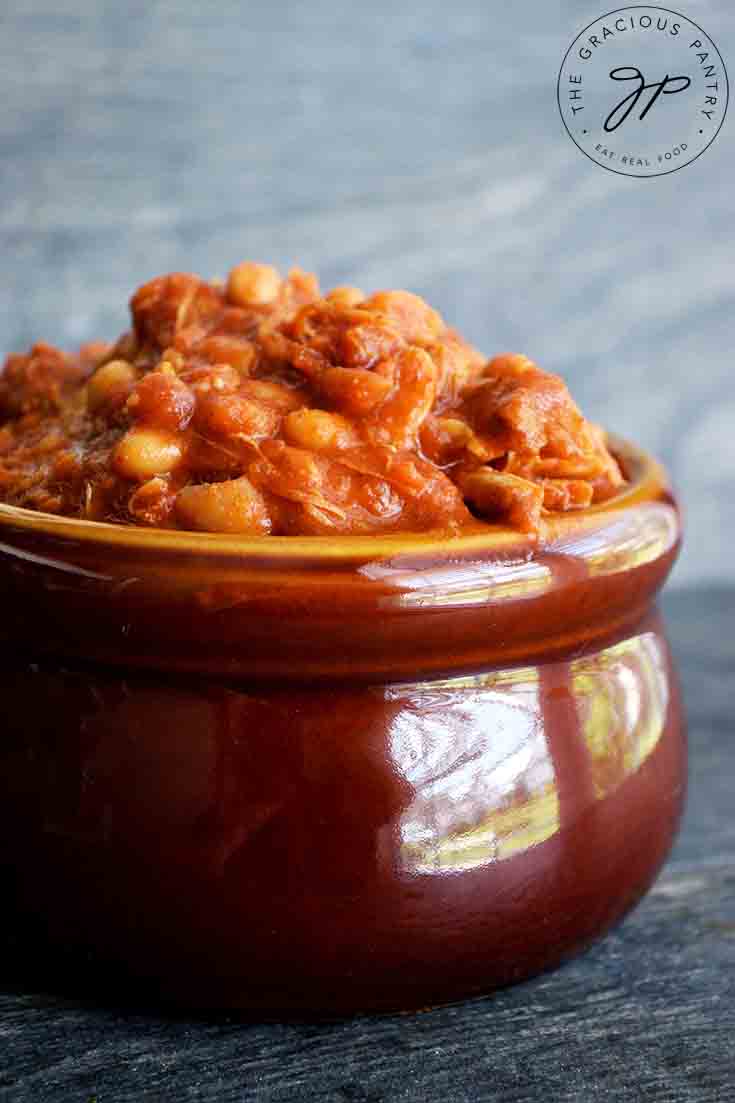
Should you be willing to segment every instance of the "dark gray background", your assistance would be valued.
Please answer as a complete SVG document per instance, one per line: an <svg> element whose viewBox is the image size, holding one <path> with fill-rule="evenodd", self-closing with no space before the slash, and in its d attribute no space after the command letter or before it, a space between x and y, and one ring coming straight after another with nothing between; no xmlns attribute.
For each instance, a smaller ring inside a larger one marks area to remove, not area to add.
<svg viewBox="0 0 735 1103"><path fill-rule="evenodd" d="M728 119L713 146L695 163L667 177L640 181L604 171L577 151L563 129L556 103L556 77L564 52L582 26L615 4L610 0L518 0L513 4L476 0L428 0L418 3L257 0L3 0L0 33L0 236L4 273L0 323L0 347L16 350L39 336L69 347L93 336L112 337L125 326L125 304L132 289L147 277L176 268L214 276L244 257L316 269L326 284L348 281L366 287L405 286L423 294L487 352L519 349L567 376L588 414L661 454L683 492L689 517L689 543L673 583L735 578L730 552L735 461L735 391L730 360L735 272L732 261L733 173L732 118ZM703 25L735 72L735 6L725 0L679 0L686 15Z"/></svg>

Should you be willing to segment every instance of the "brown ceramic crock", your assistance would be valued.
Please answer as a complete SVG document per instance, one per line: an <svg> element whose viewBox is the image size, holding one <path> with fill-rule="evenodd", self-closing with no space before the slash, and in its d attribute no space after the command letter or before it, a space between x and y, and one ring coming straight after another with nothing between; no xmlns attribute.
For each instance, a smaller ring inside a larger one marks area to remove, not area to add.
<svg viewBox="0 0 735 1103"><path fill-rule="evenodd" d="M87 523L0 506L0 569L3 729L0 745L0 859L14 910L25 916L37 938L89 963L106 992L124 976L142 1001L166 999L202 1007L240 1007L263 1014L324 1014L422 1007L488 991L557 964L609 928L643 895L671 846L685 790L686 760L678 690L660 620L651 605L676 556L680 537L679 514L658 464L627 444L615 445L632 481L611 503L555 519L540 542L490 525L454 540L429 534L366 539L270 538L255 540Z"/></svg>

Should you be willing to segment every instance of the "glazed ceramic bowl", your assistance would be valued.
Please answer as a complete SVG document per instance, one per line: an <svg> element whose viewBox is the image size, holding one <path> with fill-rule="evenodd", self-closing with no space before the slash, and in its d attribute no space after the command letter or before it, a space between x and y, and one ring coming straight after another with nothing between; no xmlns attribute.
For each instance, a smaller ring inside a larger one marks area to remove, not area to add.
<svg viewBox="0 0 735 1103"><path fill-rule="evenodd" d="M685 790L686 759L677 685L660 620L651 605L679 549L680 518L660 467L633 447L617 443L631 485L607 504L555 519L541 542L489 525L454 540L422 535L364 539L272 538L254 540L88 523L0 507L4 730L0 747L0 849L14 907L41 942L62 945L69 960L92 962L94 976L109 994L123 977L142 1001L168 999L198 1006L320 1014L423 1007L491 990L557 964L608 929L643 895L671 847Z"/></svg>

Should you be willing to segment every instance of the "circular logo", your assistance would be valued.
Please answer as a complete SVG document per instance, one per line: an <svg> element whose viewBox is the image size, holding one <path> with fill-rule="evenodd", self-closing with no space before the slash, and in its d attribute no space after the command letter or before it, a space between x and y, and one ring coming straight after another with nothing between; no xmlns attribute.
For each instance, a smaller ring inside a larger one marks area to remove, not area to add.
<svg viewBox="0 0 735 1103"><path fill-rule="evenodd" d="M633 6L617 9L598 18L579 33L563 58L556 91L562 120L572 140L587 157L608 170L629 176L652 177L671 173L696 159L713 141L723 123L728 103L728 79L723 59L711 38L689 18L663 7Z"/></svg>

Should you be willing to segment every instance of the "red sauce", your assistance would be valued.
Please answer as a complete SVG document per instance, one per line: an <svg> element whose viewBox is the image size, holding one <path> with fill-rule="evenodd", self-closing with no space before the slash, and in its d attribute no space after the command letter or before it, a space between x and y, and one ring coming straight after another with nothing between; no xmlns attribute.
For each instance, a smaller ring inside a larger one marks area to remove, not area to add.
<svg viewBox="0 0 735 1103"><path fill-rule="evenodd" d="M224 287L183 273L159 277L140 287L131 300L132 328L112 346L87 346L75 357L43 344L8 358L0 383L0 500L28 508L92 520L229 533L332 535L441 529L459 532L477 517L536 533L545 514L582 508L613 495L624 479L600 429L583 418L561 378L541 370L523 355L502 355L487 361L419 298L405 291L378 292L368 298L355 288L337 288L322 298L315 277L295 269L283 280L271 266L245 263L233 269Z"/></svg>

